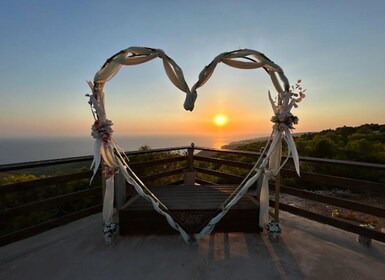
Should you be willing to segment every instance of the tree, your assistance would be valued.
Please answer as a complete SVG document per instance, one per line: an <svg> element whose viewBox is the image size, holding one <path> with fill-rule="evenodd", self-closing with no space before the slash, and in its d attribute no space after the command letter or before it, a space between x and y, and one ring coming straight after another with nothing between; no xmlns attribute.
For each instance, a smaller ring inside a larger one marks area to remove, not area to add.
<svg viewBox="0 0 385 280"><path fill-rule="evenodd" d="M338 149L336 144L328 138L322 138L315 139L313 148L311 152L311 156L319 157L324 158L333 158L336 156L337 152Z"/></svg>

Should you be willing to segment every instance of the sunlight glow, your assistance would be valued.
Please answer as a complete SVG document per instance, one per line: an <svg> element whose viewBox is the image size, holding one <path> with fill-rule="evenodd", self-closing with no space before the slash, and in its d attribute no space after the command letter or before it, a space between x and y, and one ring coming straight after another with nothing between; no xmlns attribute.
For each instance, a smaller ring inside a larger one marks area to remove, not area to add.
<svg viewBox="0 0 385 280"><path fill-rule="evenodd" d="M213 121L215 124L215 125L219 126L223 126L228 122L228 118L224 115L223 114L219 114L214 117Z"/></svg>

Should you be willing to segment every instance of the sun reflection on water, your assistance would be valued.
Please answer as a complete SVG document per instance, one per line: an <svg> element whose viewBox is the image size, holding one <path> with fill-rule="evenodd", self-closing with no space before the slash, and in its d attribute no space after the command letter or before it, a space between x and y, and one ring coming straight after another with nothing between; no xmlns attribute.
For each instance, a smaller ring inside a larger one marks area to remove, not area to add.
<svg viewBox="0 0 385 280"><path fill-rule="evenodd" d="M229 144L229 142L230 142L228 138L221 137L219 138L215 138L214 141L214 148L217 149L221 149L222 147L223 146Z"/></svg>

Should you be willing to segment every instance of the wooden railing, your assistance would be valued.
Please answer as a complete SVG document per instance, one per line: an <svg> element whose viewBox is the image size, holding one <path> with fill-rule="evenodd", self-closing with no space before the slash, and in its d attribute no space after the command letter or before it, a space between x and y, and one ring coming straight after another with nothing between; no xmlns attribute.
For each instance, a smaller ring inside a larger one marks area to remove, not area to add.
<svg viewBox="0 0 385 280"><path fill-rule="evenodd" d="M301 177L297 176L295 171L290 169L283 169L277 181L282 183L276 184L271 184L271 189L278 187L280 192L289 195L301 198L305 200L332 206L329 215L310 211L308 209L294 206L283 202L279 202L279 208L294 214L298 215L370 238L385 242L385 233L378 230L374 230L367 227L371 221L373 217L382 219L384 228L385 226L385 164L380 164L307 157L300 157L301 164L306 166L301 173ZM243 179L243 175L236 175L219 171L220 167L225 166L234 167L245 170L244 174L253 167L253 157L255 162L261 153L227 150L217 150L198 147L194 148L198 153L194 157L196 168L198 175L203 174L218 178L218 181L212 181L212 183L225 183L228 179L232 182L237 183ZM314 165L319 164L332 166L337 168L355 168L363 172L373 172L377 171L383 181L380 182L371 181L357 178L348 178L338 174L331 175L305 171L308 169L318 169L313 166L306 168L309 163ZM383 204L379 206L370 205L359 202L318 193L316 191L322 189L332 189L335 188L360 193L359 196L364 197L368 194L374 194L382 197ZM250 156L250 162L239 161L235 160L236 156L240 158L246 156ZM343 213L336 213L332 218L332 210L338 210L342 212L350 209L347 216ZM211 164L215 169L198 167L202 164ZM270 203L270 207L275 207L276 203L273 194ZM236 155L229 160L225 158L220 157L226 154ZM200 152L204 152L215 153L208 156L202 156ZM369 216L369 218L360 218L361 214ZM206 184L210 181L206 179ZM290 182L290 186L285 185Z"/></svg>
<svg viewBox="0 0 385 280"><path fill-rule="evenodd" d="M4 165L0 165L0 174L3 180L14 177L8 184L4 184L0 186L0 221L1 227L0 246L35 234L49 229L101 211L101 198L102 194L100 181L100 176L96 180L98 183L89 186L89 179L91 174L88 168L91 162L91 157L79 157L73 158ZM74 208L73 205L85 200L86 198L87 202ZM57 175L50 176L54 170ZM69 170L65 173L61 170ZM30 174L38 174L33 176Z"/></svg>
<svg viewBox="0 0 385 280"><path fill-rule="evenodd" d="M16 164L0 165L0 177L4 182L0 184L0 246L31 236L44 231L90 215L101 211L103 187L100 171L98 176L93 181L92 185L88 185L92 174L89 169L92 160L92 156L80 157L32 162ZM131 168L141 175L141 179L148 184L174 184L183 183L183 171L187 166L187 153L180 152L187 151L187 147L176 147L178 148L157 149L127 152L131 160ZM153 169L159 171L154 173Z"/></svg>
<svg viewBox="0 0 385 280"><path fill-rule="evenodd" d="M91 174L88 170L92 157L83 157L5 165L0 165L0 179L6 176L23 177L23 174L36 174L35 170L40 170L40 175L28 180L0 185L0 223L2 230L0 234L0 246L101 211L102 207L102 180L100 174L89 187L89 181ZM186 171L193 171L197 173L195 183L206 184L239 183L250 169L261 154L260 153L231 150L220 150L201 147L189 146L160 149L154 149L126 152L130 159L130 166L146 184L157 185L171 184L178 185L184 182ZM312 171L313 166L305 166L317 164L338 166L336 169L345 167L369 170L371 172L378 171L384 174L385 164L376 164L302 157L301 162L303 166L300 179L291 168L282 170L280 180L281 184L272 184L272 189L277 186L280 192L304 199L362 213L384 219L385 215L385 208L381 206L369 205L358 202L318 193L308 189L327 188L335 188L348 189L354 192L371 192L385 197L385 184L383 180L379 182L357 178L351 178L337 174L324 174ZM371 238L385 242L385 233L361 226L365 221L347 219L347 217L326 215L277 201L272 197L270 202L272 207L279 204L280 209L323 223L327 224Z"/></svg>

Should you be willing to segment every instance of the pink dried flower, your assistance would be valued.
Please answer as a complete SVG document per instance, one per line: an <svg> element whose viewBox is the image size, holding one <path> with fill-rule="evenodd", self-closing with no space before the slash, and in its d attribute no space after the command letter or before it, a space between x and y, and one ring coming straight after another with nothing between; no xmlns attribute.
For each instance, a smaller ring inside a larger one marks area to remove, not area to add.
<svg viewBox="0 0 385 280"><path fill-rule="evenodd" d="M103 173L106 178L108 178L112 177L115 173L115 168L107 166L106 165L103 169Z"/></svg>

